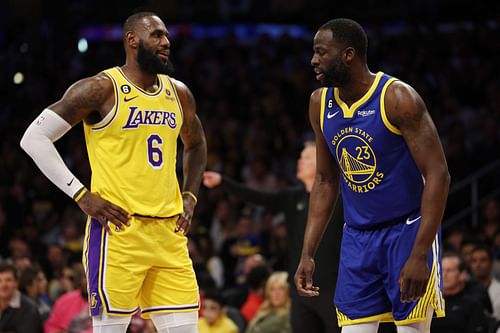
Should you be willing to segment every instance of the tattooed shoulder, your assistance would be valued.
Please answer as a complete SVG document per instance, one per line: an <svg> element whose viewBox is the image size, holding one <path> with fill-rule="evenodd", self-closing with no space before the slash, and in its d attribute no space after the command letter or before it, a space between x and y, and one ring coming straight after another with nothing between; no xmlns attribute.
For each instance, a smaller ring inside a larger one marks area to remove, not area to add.
<svg viewBox="0 0 500 333"><path fill-rule="evenodd" d="M107 78L103 76L95 76L89 78L83 79L77 82L70 87L63 98L67 107L74 110L83 109L91 109L95 110L100 108L113 92L112 82Z"/></svg>

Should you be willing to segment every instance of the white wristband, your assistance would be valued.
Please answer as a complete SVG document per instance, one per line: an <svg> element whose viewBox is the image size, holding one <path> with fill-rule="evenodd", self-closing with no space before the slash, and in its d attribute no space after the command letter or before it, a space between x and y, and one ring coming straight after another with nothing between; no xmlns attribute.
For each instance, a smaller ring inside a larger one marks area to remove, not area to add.
<svg viewBox="0 0 500 333"><path fill-rule="evenodd" d="M25 132L20 144L22 148L26 151L47 178L51 181L71 198L83 187L82 183L78 180L68 168L53 144L58 139L71 129L71 125L60 116L51 110L45 109L31 124Z"/></svg>

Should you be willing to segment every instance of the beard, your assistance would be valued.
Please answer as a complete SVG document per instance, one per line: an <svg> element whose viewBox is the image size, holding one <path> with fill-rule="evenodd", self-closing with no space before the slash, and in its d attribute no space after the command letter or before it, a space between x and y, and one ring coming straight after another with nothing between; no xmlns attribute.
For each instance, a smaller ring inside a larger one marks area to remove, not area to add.
<svg viewBox="0 0 500 333"><path fill-rule="evenodd" d="M139 44L137 56L137 61L141 70L147 73L152 74L163 74L170 75L174 73L174 68L169 58L165 63L154 53L150 50L146 49L142 41L140 41Z"/></svg>
<svg viewBox="0 0 500 333"><path fill-rule="evenodd" d="M321 82L323 86L328 87L340 87L345 85L350 79L350 74L348 68L343 64L339 55L334 61L331 66L328 70L324 72L324 78Z"/></svg>

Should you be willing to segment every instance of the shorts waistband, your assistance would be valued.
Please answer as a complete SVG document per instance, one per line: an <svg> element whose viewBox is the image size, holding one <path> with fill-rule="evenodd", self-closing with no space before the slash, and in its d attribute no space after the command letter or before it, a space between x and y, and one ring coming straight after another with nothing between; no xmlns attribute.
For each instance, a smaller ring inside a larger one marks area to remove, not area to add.
<svg viewBox="0 0 500 333"><path fill-rule="evenodd" d="M135 213L130 216L135 217L143 219L147 219L162 220L167 220L177 218L179 217L179 214L172 216L165 217L159 216L142 215L142 214Z"/></svg>
<svg viewBox="0 0 500 333"><path fill-rule="evenodd" d="M350 224L346 223L346 226L353 229L361 231L374 231L379 230L396 225L405 223L405 219L419 213L420 209L415 209L401 216L388 220L379 223L375 225L370 225L365 228L358 226L348 225Z"/></svg>

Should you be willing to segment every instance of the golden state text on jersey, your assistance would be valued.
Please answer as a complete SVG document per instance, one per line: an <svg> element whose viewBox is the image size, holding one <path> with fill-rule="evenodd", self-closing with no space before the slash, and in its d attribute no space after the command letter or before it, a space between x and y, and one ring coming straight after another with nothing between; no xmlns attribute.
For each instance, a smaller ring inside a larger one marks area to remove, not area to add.
<svg viewBox="0 0 500 333"><path fill-rule="evenodd" d="M387 89L396 79L379 71L372 85L364 96L349 107L340 99L338 88L323 88L321 98L320 124L327 144L340 169L341 177L341 189L344 200L344 209L346 222L349 226L365 229L388 223L420 207L420 201L423 188L423 179L399 130L389 122L385 113L384 98Z"/></svg>
<svg viewBox="0 0 500 333"><path fill-rule="evenodd" d="M113 108L102 121L96 124L84 124L85 137L92 173L92 191L98 193L106 199L122 207L129 212L149 216L168 217L182 213L182 200L175 170L177 150L177 141L182 123L182 108L172 79L165 75L157 75L157 90L150 93L134 85L118 66L102 72L113 82L115 102Z"/></svg>

